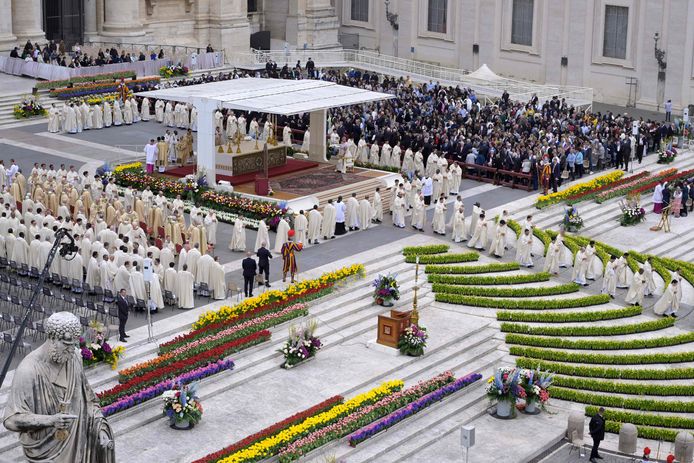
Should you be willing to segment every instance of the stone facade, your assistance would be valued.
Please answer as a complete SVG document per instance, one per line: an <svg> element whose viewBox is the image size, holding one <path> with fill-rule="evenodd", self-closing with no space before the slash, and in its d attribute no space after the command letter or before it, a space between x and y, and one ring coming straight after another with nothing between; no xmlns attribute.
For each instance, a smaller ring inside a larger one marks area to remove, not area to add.
<svg viewBox="0 0 694 463"><path fill-rule="evenodd" d="M687 0L515 0L389 0L389 12L398 14L398 30L386 19L385 0L367 0L368 19L364 21L352 20L352 2L361 0L336 0L336 10L341 22L340 34L358 38L358 47L397 56L430 62L444 66L472 70L485 63L495 72L505 76L542 83L553 83L593 87L596 101L625 105L629 102L628 76L638 80L636 91L632 90L631 103L647 109L662 109L663 100L671 99L676 110L694 102L694 54L693 50L694 28L686 26L694 23L694 3ZM625 54L619 58L605 56L606 13L615 9L626 8L620 37ZM514 15L514 8L530 7L532 20L525 15L525 24L530 40L523 44L514 43L513 35L514 20L524 20ZM445 31L431 32L428 26L430 2L446 7ZM654 51L654 35L659 33L658 48L666 51L667 68L663 80L658 78L659 68Z"/></svg>

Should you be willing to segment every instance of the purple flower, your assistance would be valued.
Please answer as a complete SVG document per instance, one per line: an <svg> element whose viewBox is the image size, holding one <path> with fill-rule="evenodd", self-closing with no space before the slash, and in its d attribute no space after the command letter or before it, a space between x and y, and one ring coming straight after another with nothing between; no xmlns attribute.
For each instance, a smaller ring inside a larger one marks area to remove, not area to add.
<svg viewBox="0 0 694 463"><path fill-rule="evenodd" d="M93 358L93 354L90 349L89 349L86 347L82 347L81 350L81 354L84 360L90 360Z"/></svg>
<svg viewBox="0 0 694 463"><path fill-rule="evenodd" d="M103 351L107 354L110 354L112 351L112 349L110 345L106 342L105 341L102 345L102 347Z"/></svg>

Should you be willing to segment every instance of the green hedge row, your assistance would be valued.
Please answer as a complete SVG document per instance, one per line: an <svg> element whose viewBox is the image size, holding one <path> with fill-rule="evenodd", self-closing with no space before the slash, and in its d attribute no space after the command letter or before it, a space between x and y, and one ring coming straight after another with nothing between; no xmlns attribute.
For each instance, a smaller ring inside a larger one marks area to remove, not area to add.
<svg viewBox="0 0 694 463"><path fill-rule="evenodd" d="M676 320L670 317L666 317L650 321L640 323L624 325L598 326L532 326L524 324L510 323L501 323L501 332L535 335L556 336L609 336L639 333L660 330L673 326Z"/></svg>
<svg viewBox="0 0 694 463"><path fill-rule="evenodd" d="M597 354L583 352L579 353L573 353L561 351L530 347L522 347L512 346L509 354L521 357L525 357L563 362L596 364L615 365L633 365L650 364L690 362L694 361L694 351L686 352L653 353L645 354L629 354L625 355Z"/></svg>
<svg viewBox="0 0 694 463"><path fill-rule="evenodd" d="M460 263L477 261L480 255L476 252L467 252L465 253L444 254L430 255L413 255L415 254L406 255L405 261L408 263L416 263L417 257L419 257L419 264L439 264Z"/></svg>
<svg viewBox="0 0 694 463"><path fill-rule="evenodd" d="M440 293L474 296L497 297L528 297L547 296L571 293L579 291L580 287L577 283L570 283L549 287L499 288L478 287L470 286L451 285L438 283L432 285L433 292Z"/></svg>
<svg viewBox="0 0 694 463"><path fill-rule="evenodd" d="M655 338L648 338L625 340L574 340L552 337L531 336L520 334L506 334L506 342L510 344L550 348L572 349L595 350L612 350L654 348L679 345L694 342L694 331L680 335Z"/></svg>
<svg viewBox="0 0 694 463"><path fill-rule="evenodd" d="M475 274L499 272L511 271L520 269L520 265L514 261L509 263L495 263L483 265L459 266L426 265L425 269L425 273L440 274Z"/></svg>
<svg viewBox="0 0 694 463"><path fill-rule="evenodd" d="M516 235L517 239L521 236L522 230L521 231L521 226L517 221L510 219L507 222L507 224L508 228L512 230Z"/></svg>
<svg viewBox="0 0 694 463"><path fill-rule="evenodd" d="M434 296L436 301L479 307L518 310L535 310L560 309L582 307L598 305L607 303L610 299L609 295L605 294L595 295L578 298L566 299L552 299L546 300L542 299L530 300L499 299L443 293L438 293Z"/></svg>
<svg viewBox="0 0 694 463"><path fill-rule="evenodd" d="M642 308L638 306L626 307L625 308L599 311L583 312L571 312L567 313L559 312L533 313L506 311L497 312L497 320L502 321L534 322L551 323L584 322L617 319L640 315L642 312Z"/></svg>
<svg viewBox="0 0 694 463"><path fill-rule="evenodd" d="M636 425L638 438L640 438L673 442L675 441L677 435L680 431L675 430L649 427ZM605 430L610 433L619 434L621 427L621 423L613 421L606 421L605 426Z"/></svg>
<svg viewBox="0 0 694 463"><path fill-rule="evenodd" d="M596 380L555 375L552 384L558 386L589 391L616 393L636 395L667 396L694 396L694 385L669 385L630 383Z"/></svg>
<svg viewBox="0 0 694 463"><path fill-rule="evenodd" d="M603 269L605 267L610 258L610 255L600 248L596 246L595 250L595 254L601 261L603 265ZM580 246L585 246L589 245L590 241L589 239L581 236L572 236L571 238Z"/></svg>
<svg viewBox="0 0 694 463"><path fill-rule="evenodd" d="M430 245L416 246L404 247L402 252L404 256L413 255L426 255L446 253L450 249L450 245L441 244L436 245Z"/></svg>
<svg viewBox="0 0 694 463"><path fill-rule="evenodd" d="M546 255L547 252L550 244L551 240L550 236L544 231L538 228L539 227L534 227L533 230L533 235L539 239L544 245L544 251L543 255Z"/></svg>
<svg viewBox="0 0 694 463"><path fill-rule="evenodd" d="M663 427L667 428L694 429L694 419L671 415L662 415L638 413L618 410L606 409L603 416L606 420L621 423L629 423L637 425L645 425ZM591 417L597 414L599 407L593 406L587 406L585 410L585 415Z"/></svg>
<svg viewBox="0 0 694 463"><path fill-rule="evenodd" d="M598 378L613 379L659 380L680 379L694 379L694 368L641 369L621 368L599 367L576 365L546 361L528 358L517 358L516 365L522 368L534 369L538 368L551 371L558 374Z"/></svg>
<svg viewBox="0 0 694 463"><path fill-rule="evenodd" d="M553 398L599 406L614 408L618 408L633 409L647 411L661 411L666 412L689 413L694 412L694 401L668 401L637 398L632 398L578 391L557 386L551 386L550 393Z"/></svg>
<svg viewBox="0 0 694 463"><path fill-rule="evenodd" d="M430 283L437 283L461 285L507 285L540 282L549 281L551 276L548 272L500 276L469 276L441 275L433 274L427 276Z"/></svg>

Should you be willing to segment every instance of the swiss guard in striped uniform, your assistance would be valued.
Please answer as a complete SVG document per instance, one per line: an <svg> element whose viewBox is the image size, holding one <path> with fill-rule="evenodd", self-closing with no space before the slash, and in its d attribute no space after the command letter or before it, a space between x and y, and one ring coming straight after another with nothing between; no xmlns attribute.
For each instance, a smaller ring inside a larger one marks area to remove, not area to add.
<svg viewBox="0 0 694 463"><path fill-rule="evenodd" d="M283 260L283 282L287 281L286 280L287 273L290 273L291 279L291 283L294 283L294 278L298 268L295 253L301 251L303 247L302 243L296 243L293 241L295 234L295 230L289 230L288 235L289 240L282 245L281 252Z"/></svg>

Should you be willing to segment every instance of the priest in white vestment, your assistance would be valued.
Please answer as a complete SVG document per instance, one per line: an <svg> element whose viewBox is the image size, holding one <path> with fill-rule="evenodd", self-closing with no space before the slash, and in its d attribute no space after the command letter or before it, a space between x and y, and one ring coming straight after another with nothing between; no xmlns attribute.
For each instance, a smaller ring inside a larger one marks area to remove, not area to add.
<svg viewBox="0 0 694 463"><path fill-rule="evenodd" d="M318 206L314 205L313 209L309 212L308 217L308 230L307 234L309 244L318 244L318 240L321 235L321 228L323 217L318 210Z"/></svg>
<svg viewBox="0 0 694 463"><path fill-rule="evenodd" d="M246 250L246 240L245 225L243 220L241 217L237 217L234 223L232 237L228 247L232 251L242 251L242 252Z"/></svg>
<svg viewBox="0 0 694 463"><path fill-rule="evenodd" d="M223 267L219 261L219 257L215 256L214 260L210 267L209 274L209 287L213 299L218 300L222 300L226 298L226 291L225 272Z"/></svg>
<svg viewBox="0 0 694 463"><path fill-rule="evenodd" d="M258 225L258 229L254 249L256 251L261 247L263 243L270 243L269 237L268 228L263 219L261 219Z"/></svg>
<svg viewBox="0 0 694 463"><path fill-rule="evenodd" d="M360 223L358 210L359 208L359 202L356 197L356 193L353 193L351 197L347 199L346 204L346 219L347 225L350 231L352 231L360 229Z"/></svg>
<svg viewBox="0 0 694 463"><path fill-rule="evenodd" d="M194 281L194 275L188 270L188 266L184 265L182 270L178 272L177 286L178 292L177 296L179 301L179 308L184 309L192 309L194 306L194 295L193 291Z"/></svg>
<svg viewBox="0 0 694 463"><path fill-rule="evenodd" d="M294 221L295 239L297 243L306 243L308 227L308 220L302 209L297 216L296 214Z"/></svg>
<svg viewBox="0 0 694 463"><path fill-rule="evenodd" d="M330 199L324 208L322 221L321 234L324 240L331 239L335 237L336 222L336 210L332 199Z"/></svg>
<svg viewBox="0 0 694 463"><path fill-rule="evenodd" d="M282 249L283 244L288 241L288 234L290 227L287 221L283 218L281 218L277 227L277 231L276 236L275 245L273 249L273 252L280 254Z"/></svg>

